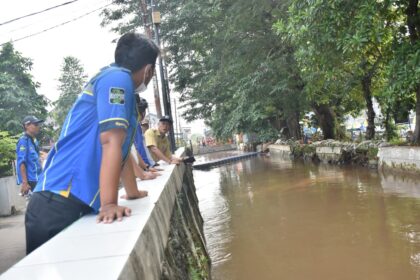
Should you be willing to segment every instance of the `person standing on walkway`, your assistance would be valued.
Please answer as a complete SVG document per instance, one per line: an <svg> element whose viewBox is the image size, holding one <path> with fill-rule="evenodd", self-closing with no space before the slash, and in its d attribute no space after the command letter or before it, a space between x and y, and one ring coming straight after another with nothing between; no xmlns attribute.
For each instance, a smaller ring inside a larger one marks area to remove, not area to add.
<svg viewBox="0 0 420 280"><path fill-rule="evenodd" d="M173 122L169 116L163 116L159 121L157 130L150 128L145 132L145 136L146 144L155 162L162 160L169 164L178 164L183 160L171 154L170 147L170 143L168 138L166 134L168 133L169 129Z"/></svg>
<svg viewBox="0 0 420 280"><path fill-rule="evenodd" d="M40 155L39 148L39 144L36 138L40 131L40 125L44 122L34 116L26 116L23 121L24 134L19 139L17 143L16 149L17 169L16 167L17 175L17 184L21 186L21 194L24 195L28 194L29 190L33 191L38 181L38 178L41 173L42 169L39 156Z"/></svg>
<svg viewBox="0 0 420 280"><path fill-rule="evenodd" d="M118 205L118 189L120 177L126 190L126 199L135 199L147 196L147 192L138 190L131 161L129 156L138 116L136 108L135 94L145 91L154 73L156 59L160 51L153 41L137 33L126 33L118 41L115 53L115 63L104 68L87 83L65 119L60 136L47 158L44 171L40 177L26 211L25 221L27 248L28 254L84 215L92 212L97 213L97 222L111 223L116 219L120 222L124 216L130 216L132 209Z"/></svg>

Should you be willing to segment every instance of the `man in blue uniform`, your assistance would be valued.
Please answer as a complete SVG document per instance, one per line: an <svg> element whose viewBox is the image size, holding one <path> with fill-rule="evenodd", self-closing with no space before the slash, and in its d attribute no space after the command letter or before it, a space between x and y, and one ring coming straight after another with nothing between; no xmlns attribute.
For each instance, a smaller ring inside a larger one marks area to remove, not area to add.
<svg viewBox="0 0 420 280"><path fill-rule="evenodd" d="M98 213L97 222L111 223L116 219L120 221L123 216L129 216L131 212L129 208L118 205L118 188L120 176L124 184L128 199L134 199L146 196L148 192L138 191L130 160L127 160L134 136L137 122L137 113L134 95L145 90L153 75L156 59L160 52L154 42L136 33L127 33L119 39L115 53L115 63L103 69L87 83L66 118L59 139L48 155L44 171L41 175L27 208L25 220L27 247L28 254L85 214L92 212Z"/></svg>
<svg viewBox="0 0 420 280"><path fill-rule="evenodd" d="M139 160L138 165L143 169L148 171L155 172L162 171L152 167L156 164L150 156L149 160L148 154L148 150L144 143L144 138L142 128L142 124L145 120L146 110L148 108L148 104L146 100L142 98L138 98L138 106L139 118L134 141L134 145L139 155Z"/></svg>
<svg viewBox="0 0 420 280"><path fill-rule="evenodd" d="M36 138L40 130L40 126L43 122L43 120L40 120L34 116L26 116L22 122L24 129L24 133L19 139L17 143L16 149L17 167L17 184L21 186L21 192L23 195L28 193L30 189L32 192L36 184L37 184L38 178L42 170L39 157L39 149L38 142Z"/></svg>

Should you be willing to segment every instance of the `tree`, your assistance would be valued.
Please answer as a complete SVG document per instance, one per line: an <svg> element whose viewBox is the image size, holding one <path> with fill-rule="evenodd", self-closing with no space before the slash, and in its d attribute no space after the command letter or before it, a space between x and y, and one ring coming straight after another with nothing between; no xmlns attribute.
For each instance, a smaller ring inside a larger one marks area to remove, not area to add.
<svg viewBox="0 0 420 280"><path fill-rule="evenodd" d="M52 112L52 115L57 126L60 128L64 121L68 113L76 99L78 95L81 91L86 81L87 76L84 72L83 67L80 62L77 58L70 56L64 57L63 63L61 69L61 74L58 80L59 82L58 91L59 89L60 94L59 98L53 104L54 108Z"/></svg>
<svg viewBox="0 0 420 280"><path fill-rule="evenodd" d="M315 113L319 112L317 106L324 106L334 100L339 100L335 105L342 104L350 105L349 109L344 107L344 112L351 112L359 108L354 101L360 101L360 96L363 98L368 118L368 124L366 138L371 140L375 135L375 114L372 101L373 95L378 94L380 72L383 68L384 58L387 54L392 38L392 13L389 12L393 5L388 1L375 1L367 2L362 0L354 1L329 1L325 0L307 1L294 0L289 10L290 14L287 23L278 22L277 27L280 31L285 30L292 42L296 47L295 54L300 66L308 94L315 103Z"/></svg>
<svg viewBox="0 0 420 280"><path fill-rule="evenodd" d="M16 152L15 153L16 145L16 141L17 141L16 137L11 137L8 132L4 131L0 131L0 177L2 177L12 175L13 170L12 167L12 162L15 158Z"/></svg>
<svg viewBox="0 0 420 280"><path fill-rule="evenodd" d="M298 76L293 55L288 48L274 32L272 26L277 17L285 15L287 5L280 1L263 0L257 3L253 1L226 0L208 1L203 0L173 1L159 1L159 8L162 13L161 35L164 42L165 59L171 70L170 78L176 89L181 95L181 100L185 109L184 117L188 120L205 119L215 132L215 137L228 138L235 132L262 132L266 135L276 135L281 128L291 137L300 138L300 129L299 120L306 106L306 102L302 92L301 80L292 78ZM105 22L110 24L118 20L119 24L114 29L120 32L132 27L141 20L134 20L141 15L136 7L137 1L126 1L118 4L120 8L112 11L105 11ZM123 17L131 20L122 21Z"/></svg>
<svg viewBox="0 0 420 280"><path fill-rule="evenodd" d="M412 141L417 144L420 144L420 11L419 0L395 0L391 1L395 18L393 24L396 28L394 34L392 47L393 55L388 64L387 73L387 78L386 99L390 107L399 100L406 103L415 100L416 122L416 126L413 135Z"/></svg>
<svg viewBox="0 0 420 280"><path fill-rule="evenodd" d="M2 121L0 124L0 130L8 131L12 136L22 132L22 120L27 115L34 115L44 120L47 114L46 108L48 104L47 98L37 93L38 83L34 82L30 72L32 68L32 63L31 59L23 57L20 53L15 50L12 43L6 43L0 51L0 118Z"/></svg>

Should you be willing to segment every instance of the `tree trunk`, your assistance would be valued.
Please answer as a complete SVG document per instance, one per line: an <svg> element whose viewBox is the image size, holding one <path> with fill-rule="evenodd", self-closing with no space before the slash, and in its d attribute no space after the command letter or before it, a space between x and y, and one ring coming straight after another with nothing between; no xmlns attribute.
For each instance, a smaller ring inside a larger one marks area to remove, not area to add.
<svg viewBox="0 0 420 280"><path fill-rule="evenodd" d="M371 79L370 75L366 75L361 81L362 85L363 95L366 103L367 111L367 118L368 124L366 132L366 139L369 140L374 139L375 133L375 113L373 107L371 88Z"/></svg>
<svg viewBox="0 0 420 280"><path fill-rule="evenodd" d="M301 138L301 130L299 122L299 113L297 112L295 112L289 116L286 121L290 137L296 140L302 139Z"/></svg>
<svg viewBox="0 0 420 280"><path fill-rule="evenodd" d="M420 83L417 87L416 94L416 123L414 132L412 140L413 143L420 144Z"/></svg>
<svg viewBox="0 0 420 280"><path fill-rule="evenodd" d="M334 112L328 105L324 104L319 105L315 104L313 104L313 108L317 118L320 126L323 133L324 139L335 139L336 137L336 127L335 125L336 121L336 117Z"/></svg>
<svg viewBox="0 0 420 280"><path fill-rule="evenodd" d="M389 103L386 107L384 123L386 140L389 141L394 137L394 130L392 125L391 124L391 111Z"/></svg>
<svg viewBox="0 0 420 280"><path fill-rule="evenodd" d="M418 8L419 0L409 0L408 6L406 12L407 20L407 24L409 31L410 40L412 45L416 45L420 37L420 22L419 17L420 17ZM420 144L420 83L418 83L416 89L416 124L415 129L412 140L413 143Z"/></svg>

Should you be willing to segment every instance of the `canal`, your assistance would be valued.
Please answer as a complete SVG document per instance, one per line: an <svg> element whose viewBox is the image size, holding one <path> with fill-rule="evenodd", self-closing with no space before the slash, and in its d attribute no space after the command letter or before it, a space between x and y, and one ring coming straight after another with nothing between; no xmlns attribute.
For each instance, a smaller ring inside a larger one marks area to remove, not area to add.
<svg viewBox="0 0 420 280"><path fill-rule="evenodd" d="M213 279L281 279L285 280L316 279L358 279L380 280L391 279L420 279L420 181L416 178L397 176L379 173L365 168L306 164L271 157L259 156L219 167L206 171L194 170L194 177L202 215L204 219L207 244L213 267L212 273Z"/></svg>

